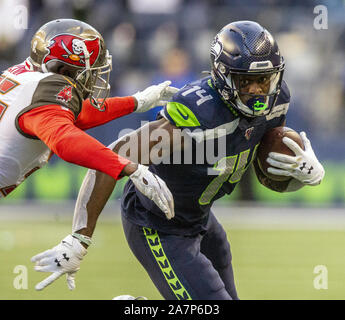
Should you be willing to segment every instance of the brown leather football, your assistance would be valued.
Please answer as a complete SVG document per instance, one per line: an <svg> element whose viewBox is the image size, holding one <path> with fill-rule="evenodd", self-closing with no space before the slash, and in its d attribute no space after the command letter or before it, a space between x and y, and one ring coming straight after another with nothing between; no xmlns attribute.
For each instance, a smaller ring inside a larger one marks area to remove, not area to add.
<svg viewBox="0 0 345 320"><path fill-rule="evenodd" d="M258 164L262 172L269 178L276 181L285 181L291 178L290 177L272 174L267 172L267 168L271 166L266 160L270 152L274 152L281 153L288 155L295 156L294 152L287 147L282 141L282 137L288 137L295 141L304 151L304 146L302 140L300 136L297 132L290 128L286 127L277 127L272 129L271 129L265 133L258 148L257 155Z"/></svg>

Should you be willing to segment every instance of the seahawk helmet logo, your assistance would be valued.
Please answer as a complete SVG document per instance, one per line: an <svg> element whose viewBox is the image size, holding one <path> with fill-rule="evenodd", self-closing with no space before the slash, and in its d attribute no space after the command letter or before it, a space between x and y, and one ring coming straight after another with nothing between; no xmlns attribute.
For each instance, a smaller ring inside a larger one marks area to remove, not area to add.
<svg viewBox="0 0 345 320"><path fill-rule="evenodd" d="M223 51L223 47L222 43L218 40L218 37L216 37L213 41L211 45L211 49L210 54L214 56L214 59L216 62Z"/></svg>
<svg viewBox="0 0 345 320"><path fill-rule="evenodd" d="M79 67L85 67L85 57L83 47L81 42L84 42L88 51L90 55L90 66L92 67L97 60L100 53L100 39L96 37L95 39L89 40L85 40L80 37L74 35L66 34L61 34L52 38L47 48L48 52L43 60L44 65L50 61L58 60L71 65Z"/></svg>

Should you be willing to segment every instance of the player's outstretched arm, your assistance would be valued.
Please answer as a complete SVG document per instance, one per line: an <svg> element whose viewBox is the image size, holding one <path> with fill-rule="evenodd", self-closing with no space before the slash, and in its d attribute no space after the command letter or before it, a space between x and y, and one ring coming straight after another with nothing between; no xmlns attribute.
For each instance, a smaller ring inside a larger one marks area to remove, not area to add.
<svg viewBox="0 0 345 320"><path fill-rule="evenodd" d="M155 191L149 188L148 182L154 183L156 181L165 188L165 183L156 175L147 170L147 165L151 164L157 160L154 155L159 155L159 150L157 149L158 141L161 152L170 153L179 147L171 148L173 141L177 140L174 126L164 119L160 119L149 123L128 135L122 137L114 142L109 146L116 154L121 155L132 162L124 168L123 174L129 177L142 193ZM96 222L100 214L109 198L116 184L116 180L108 175L96 170L88 170L79 192L74 212L73 227L73 231L91 237L95 228ZM170 210L162 210L166 215L168 219L173 218L173 207L169 206ZM162 136L169 137L164 141L152 137ZM153 198L153 193L146 196ZM183 144L180 144L181 149Z"/></svg>
<svg viewBox="0 0 345 320"><path fill-rule="evenodd" d="M170 220L174 215L173 208L173 200L166 208L158 203L162 202L158 196L163 196L168 189L164 181L154 174L149 171L147 166L158 160L154 157L161 152L165 152L169 154L175 150L183 147L183 143L177 145L177 147L172 147L174 142L178 140L176 137L178 130L164 118L150 123L127 135L122 137L108 146L115 152L133 162L124 168L123 175L129 176L138 189L156 203ZM96 222L99 216L115 187L116 181L108 175L98 171L92 170L88 170L81 187L75 207L73 223L73 231L91 237L95 228ZM156 139L157 136L164 136L168 139Z"/></svg>
<svg viewBox="0 0 345 320"><path fill-rule="evenodd" d="M102 125L123 116L133 112L140 113L145 112L157 106L164 106L179 89L171 86L170 87L171 81L166 81L156 85L152 85L141 91L137 92L131 96L127 97L117 97L107 98L101 112L92 105L89 99L84 100L82 109L75 123L78 128L85 130Z"/></svg>
<svg viewBox="0 0 345 320"><path fill-rule="evenodd" d="M124 169L122 175L128 176L140 191L156 203L170 220L174 215L173 208L173 202L171 194L164 181L154 174L149 171L147 165L151 164L157 160L156 155L163 152L170 154L174 149L171 147L176 140L176 133L174 133L174 128L165 118L149 123L128 135L122 137L109 146L116 154L121 155L131 161ZM115 186L116 181L109 176L99 171L89 170L83 181L76 204L73 223L73 231L77 231L88 236L92 235L97 219L109 198ZM165 137L165 139L156 139L156 136ZM169 199L167 203L164 198Z"/></svg>
<svg viewBox="0 0 345 320"><path fill-rule="evenodd" d="M32 258L32 262L36 263L35 270L45 272L51 272L52 274L37 285L36 289L41 290L53 282L66 273L68 286L71 290L75 288L75 275L79 268L84 255L87 253L87 248L91 243L91 238L95 229L98 218L110 196L116 184L116 180L108 175L99 171L92 170L88 170L80 189L75 209L73 221L72 234L66 237L60 244L53 248L39 254ZM129 177L141 192L156 203L162 210L168 219L174 218L174 205L172 196L164 181L154 174L149 171L147 166L139 163L149 164L157 160L149 154L157 154L153 151L159 143L160 148L167 150L172 151L173 133L174 126L170 124L167 120L162 119L150 123L134 132L116 141L109 146L116 153L121 154L130 160L136 160L137 164L133 162L129 163L123 170L122 175ZM147 139L147 130L151 133L156 130L156 135L149 134L150 137L159 135L169 137L164 143L158 139ZM177 147L181 147L180 143Z"/></svg>

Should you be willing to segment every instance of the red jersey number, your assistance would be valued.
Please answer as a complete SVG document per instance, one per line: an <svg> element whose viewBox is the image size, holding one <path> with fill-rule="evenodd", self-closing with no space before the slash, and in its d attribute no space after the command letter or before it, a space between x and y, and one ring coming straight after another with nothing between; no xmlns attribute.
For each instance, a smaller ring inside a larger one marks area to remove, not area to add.
<svg viewBox="0 0 345 320"><path fill-rule="evenodd" d="M4 95L19 85L19 83L9 78L2 75L0 75L0 94ZM8 105L2 101L0 99L0 120L1 120L8 107Z"/></svg>

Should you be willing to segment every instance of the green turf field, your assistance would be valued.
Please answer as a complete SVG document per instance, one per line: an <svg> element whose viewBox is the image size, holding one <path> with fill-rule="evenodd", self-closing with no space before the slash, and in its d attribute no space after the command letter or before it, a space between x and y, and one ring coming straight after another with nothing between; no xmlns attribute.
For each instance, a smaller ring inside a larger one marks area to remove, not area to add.
<svg viewBox="0 0 345 320"><path fill-rule="evenodd" d="M99 224L94 237L95 244L90 248L77 275L77 289L71 292L67 289L64 277L60 278L57 282L39 293L34 290L35 284L46 276L46 274L34 272L30 257L53 246L70 232L70 222L7 222L2 221L0 225L0 299L110 299L120 294L143 295L151 299L161 299L160 295L153 285L143 269L129 251L120 224L113 222L103 222ZM341 231L267 230L251 230L239 229L231 230L227 228L228 236L232 246L233 262L238 293L241 299L345 299L345 256L344 252L345 232ZM328 289L315 289L313 283L316 276L313 269L318 265L325 265L328 271ZM19 265L27 266L28 273L28 289L15 289L13 284L18 274L14 273L14 268Z"/></svg>

